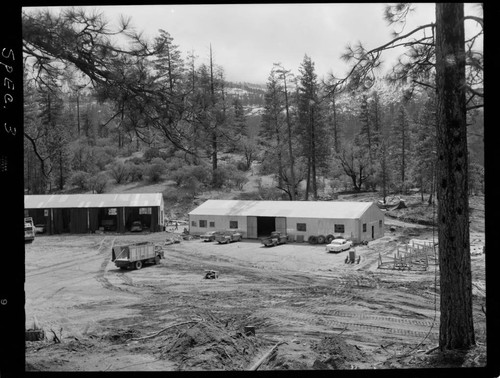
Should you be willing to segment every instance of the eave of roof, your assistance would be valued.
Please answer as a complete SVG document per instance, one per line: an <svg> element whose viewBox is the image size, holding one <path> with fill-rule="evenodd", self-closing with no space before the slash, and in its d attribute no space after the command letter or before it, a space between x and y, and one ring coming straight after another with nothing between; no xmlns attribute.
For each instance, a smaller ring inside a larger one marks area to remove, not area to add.
<svg viewBox="0 0 500 378"><path fill-rule="evenodd" d="M320 218L353 219L359 218L374 203L370 202L336 201L255 201L233 200L208 200L190 212L189 215L206 215L229 216L252 216L271 217Z"/></svg>
<svg viewBox="0 0 500 378"><path fill-rule="evenodd" d="M91 208L114 207L148 207L161 206L162 200L162 193L128 193L108 194L88 194L48 195L25 195L24 202L26 209L34 209L38 208L42 209L55 208Z"/></svg>

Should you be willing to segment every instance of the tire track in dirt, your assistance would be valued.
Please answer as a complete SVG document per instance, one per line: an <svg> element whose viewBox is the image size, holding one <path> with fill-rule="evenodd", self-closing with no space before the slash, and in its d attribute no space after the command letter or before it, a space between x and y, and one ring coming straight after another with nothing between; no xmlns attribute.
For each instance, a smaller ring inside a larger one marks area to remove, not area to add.
<svg viewBox="0 0 500 378"><path fill-rule="evenodd" d="M105 288L111 290L119 291L124 292L132 292L126 288L122 288L111 283L105 276L106 272L106 268L111 259L111 254L107 254L101 264L98 273L93 277ZM110 249L112 249L117 237L115 236L111 242ZM99 248L99 254L103 246L105 237L101 242ZM131 278L129 283L132 283Z"/></svg>
<svg viewBox="0 0 500 378"><path fill-rule="evenodd" d="M320 315L325 315L334 317L349 318L353 318L365 320L372 320L376 321L392 323L413 325L425 327L431 327L433 323L432 321L421 320L417 320L405 318L391 317L356 313L340 311L336 310L321 310L314 313Z"/></svg>
<svg viewBox="0 0 500 378"><path fill-rule="evenodd" d="M189 252L171 251L171 250L166 253L166 258L170 263L179 263L191 267L196 264L202 266L208 266L207 259L216 264L219 271L222 268L227 268L231 271L242 271L244 276L251 278L256 278L261 282L263 278L272 281L277 284L282 282L286 282L294 284L294 286L302 286L318 280L315 278L311 278L309 275L297 273L292 271L283 272L274 270L269 270L252 266L248 266L248 262L240 261L232 258L211 256L202 256L199 258L189 254ZM173 255L173 252L178 255Z"/></svg>
<svg viewBox="0 0 500 378"><path fill-rule="evenodd" d="M433 328L431 332L438 335L438 324L433 324L431 321L423 325L416 323L419 327L410 328L408 327L402 328L386 325L363 323L357 322L361 319L360 314L348 313L341 314L356 320L352 322L324 317L319 317L315 314L303 313L291 310L277 309L269 309L264 312L267 317L271 316L273 327L285 328L289 327L294 323L299 325L305 323L309 325L316 325L319 327L323 327L352 330L352 329L388 333L400 336L417 337L423 337L427 335L432 326ZM415 325L408 318L409 322L398 322L398 324ZM372 320L377 320L377 315L372 318L366 318ZM378 317L387 320L387 317Z"/></svg>
<svg viewBox="0 0 500 378"><path fill-rule="evenodd" d="M101 250L107 237L106 235L99 243L97 255L89 255L87 254L79 255L79 257L73 257L69 260L43 267L37 268L35 272L25 274L26 277L31 277L45 274L51 271L65 269L77 265L81 262L91 262L102 259L101 253L102 254Z"/></svg>

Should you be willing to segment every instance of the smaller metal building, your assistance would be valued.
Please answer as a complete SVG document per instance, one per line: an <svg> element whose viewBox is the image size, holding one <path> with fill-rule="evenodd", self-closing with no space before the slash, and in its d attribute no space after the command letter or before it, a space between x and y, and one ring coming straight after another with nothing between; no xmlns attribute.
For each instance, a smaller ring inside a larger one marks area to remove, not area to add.
<svg viewBox="0 0 500 378"><path fill-rule="evenodd" d="M133 221L141 221L143 227L153 232L161 230L164 223L164 201L161 193L136 193L132 194L96 194L40 195L25 195L25 216L31 216L36 224L44 224L48 234L76 233L93 233L99 230L123 233L129 231Z"/></svg>
<svg viewBox="0 0 500 378"><path fill-rule="evenodd" d="M242 233L244 238L255 239L269 234L273 231L280 231L286 233L295 241L307 241L309 236L332 235L345 238L357 242L373 240L382 237L384 233L384 215L375 203L369 202L319 201L254 201L232 200L208 200L189 213L190 233L195 235L217 230L236 230Z"/></svg>

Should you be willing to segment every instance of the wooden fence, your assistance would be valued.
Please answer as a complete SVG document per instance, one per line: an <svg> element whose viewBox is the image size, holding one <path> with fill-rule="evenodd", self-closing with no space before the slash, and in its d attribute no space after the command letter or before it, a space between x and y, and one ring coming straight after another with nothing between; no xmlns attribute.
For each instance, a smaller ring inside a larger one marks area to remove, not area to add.
<svg viewBox="0 0 500 378"><path fill-rule="evenodd" d="M378 266L379 269L409 270L416 271L426 271L430 263L435 263L435 247L432 242L422 242L416 243L412 242L411 244L406 244L403 246L398 246L393 258L384 261L379 251Z"/></svg>

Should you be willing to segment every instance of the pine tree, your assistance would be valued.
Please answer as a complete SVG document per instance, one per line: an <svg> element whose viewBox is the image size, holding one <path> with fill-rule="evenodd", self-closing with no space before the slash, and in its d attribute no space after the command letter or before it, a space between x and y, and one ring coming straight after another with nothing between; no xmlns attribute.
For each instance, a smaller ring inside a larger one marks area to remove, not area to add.
<svg viewBox="0 0 500 378"><path fill-rule="evenodd" d="M292 135L293 137L292 128L292 118L290 112L290 107L288 87L287 83L291 75L289 70L287 70L280 64L275 64L275 69L283 83L283 94L285 103L284 104L285 116L287 128L289 164L289 169L287 169L288 174L286 175L288 183L287 188L288 186L287 192L291 201L295 201L297 194L297 188L301 180L296 178L295 155L293 149Z"/></svg>
<svg viewBox="0 0 500 378"><path fill-rule="evenodd" d="M268 78L267 89L264 98L264 111L262 115L259 135L264 142L269 145L267 155L276 162L277 171L276 175L278 179L278 187L283 188L283 152L284 143L282 143L285 137L285 120L283 114L284 106L281 85L274 70L272 70Z"/></svg>
<svg viewBox="0 0 500 378"><path fill-rule="evenodd" d="M245 115L245 111L242 103L239 98L235 98L232 103L232 108L233 112L232 114L233 132L240 137L247 137L248 135L247 120Z"/></svg>
<svg viewBox="0 0 500 378"><path fill-rule="evenodd" d="M359 120L361 124L361 128L359 133L360 145L363 148L367 151L369 159L372 160L373 156L372 151L373 147L372 144L373 140L372 131L372 118L370 112L370 108L367 95L363 94L361 99L359 115Z"/></svg>
<svg viewBox="0 0 500 378"><path fill-rule="evenodd" d="M434 97L432 95L421 108L416 122L413 131L412 143L414 147L412 154L412 176L417 182L420 188L422 201L424 201L423 193L427 187L430 194L428 203L432 203L433 182L435 173L436 151L436 105Z"/></svg>
<svg viewBox="0 0 500 378"><path fill-rule="evenodd" d="M400 189L403 193L407 189L406 184L408 179L407 174L410 152L410 118L406 109L403 105L400 104L396 118L393 124L392 131L393 144L392 145L392 155L394 168L399 174L395 177L399 177L400 185Z"/></svg>
<svg viewBox="0 0 500 378"><path fill-rule="evenodd" d="M380 140L382 132L382 119L383 117L382 106L380 102L380 97L377 91L374 91L372 95L372 100L370 103L370 112L369 110L370 117L370 121L372 126L372 144L376 150L379 146Z"/></svg>
<svg viewBox="0 0 500 378"><path fill-rule="evenodd" d="M170 96L174 94L182 84L185 69L183 60L178 46L173 43L173 39L167 31L160 29L160 36L155 39L158 52L153 66L158 73L158 80L162 85ZM172 98L168 100L173 100Z"/></svg>
<svg viewBox="0 0 500 378"><path fill-rule="evenodd" d="M325 135L328 135L326 131L324 115L324 110L319 98L320 90L314 65L310 57L306 55L299 69L300 73L298 91L298 133L301 139L303 156L306 157L308 163L306 189L305 199L308 200L308 196L311 189L315 200L318 200L317 173L319 168L326 165L326 160L329 153L329 147Z"/></svg>

